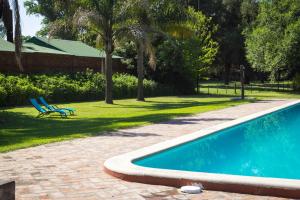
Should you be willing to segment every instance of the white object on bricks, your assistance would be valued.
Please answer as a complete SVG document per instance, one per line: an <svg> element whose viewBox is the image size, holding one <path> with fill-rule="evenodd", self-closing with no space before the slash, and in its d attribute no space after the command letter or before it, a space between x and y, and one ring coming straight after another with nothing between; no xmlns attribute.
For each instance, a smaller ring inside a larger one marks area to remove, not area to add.
<svg viewBox="0 0 300 200"><path fill-rule="evenodd" d="M202 188L199 186L182 186L180 190L182 191L180 192L191 194L197 194L202 192Z"/></svg>

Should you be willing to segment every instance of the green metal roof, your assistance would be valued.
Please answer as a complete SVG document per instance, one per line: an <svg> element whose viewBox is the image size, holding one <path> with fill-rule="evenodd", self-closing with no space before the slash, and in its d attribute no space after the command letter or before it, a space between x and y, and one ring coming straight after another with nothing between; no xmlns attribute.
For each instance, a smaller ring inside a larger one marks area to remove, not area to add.
<svg viewBox="0 0 300 200"><path fill-rule="evenodd" d="M22 46L22 52L29 53L43 53L58 54L71 55L65 52L61 51L60 51L53 49L48 48L31 43L24 43ZM15 45L12 43L5 40L1 38L0 39L0 51L16 52L15 51Z"/></svg>
<svg viewBox="0 0 300 200"><path fill-rule="evenodd" d="M32 37L24 43L23 42L22 48L22 52L31 53L47 53L51 54L72 55L82 57L92 57L105 58L105 53L103 50L99 50L89 46L79 41L64 40L58 39L51 39L49 40L45 38L37 37ZM13 52L15 51L15 47L13 43L7 41L1 38L0 39L0 51L8 51ZM122 58L118 56L117 56L113 56L113 58Z"/></svg>
<svg viewBox="0 0 300 200"><path fill-rule="evenodd" d="M99 57L103 58L105 57L105 53L103 50L99 50L89 46L79 41L66 40L58 39L50 39L38 37L32 37L31 39L27 40L28 43L32 43L41 46L55 50L62 51L69 54L76 56L83 57ZM113 58L122 58L117 56L113 56Z"/></svg>
<svg viewBox="0 0 300 200"><path fill-rule="evenodd" d="M70 54L65 52L50 48L45 47L43 46L37 45L33 43L27 42L26 41L23 45L23 50L24 52L33 53L42 53L55 54L70 55Z"/></svg>
<svg viewBox="0 0 300 200"><path fill-rule="evenodd" d="M15 47L13 43L7 41L1 38L0 39L0 51L11 51L9 52L13 51L13 52L15 51Z"/></svg>

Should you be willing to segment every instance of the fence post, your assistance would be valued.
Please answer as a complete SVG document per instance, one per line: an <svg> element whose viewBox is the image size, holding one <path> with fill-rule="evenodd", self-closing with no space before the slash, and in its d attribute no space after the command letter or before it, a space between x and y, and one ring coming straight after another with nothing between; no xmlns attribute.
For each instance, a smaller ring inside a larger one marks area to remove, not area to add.
<svg viewBox="0 0 300 200"><path fill-rule="evenodd" d="M237 90L236 81L234 87L235 94L237 94Z"/></svg>
<svg viewBox="0 0 300 200"><path fill-rule="evenodd" d="M241 80L241 99L244 100L245 98L244 84L245 78L245 67L242 65L240 65Z"/></svg>

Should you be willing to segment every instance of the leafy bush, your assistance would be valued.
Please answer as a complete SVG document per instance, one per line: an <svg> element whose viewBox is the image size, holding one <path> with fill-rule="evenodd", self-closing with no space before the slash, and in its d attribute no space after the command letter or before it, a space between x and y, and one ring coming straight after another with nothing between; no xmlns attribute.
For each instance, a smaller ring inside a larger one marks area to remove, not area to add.
<svg viewBox="0 0 300 200"><path fill-rule="evenodd" d="M116 98L127 98L131 97L136 96L137 92L137 84L138 82L136 77L123 74L118 74L114 76L113 75L113 80L114 84L113 93Z"/></svg>
<svg viewBox="0 0 300 200"><path fill-rule="evenodd" d="M7 97L7 93L4 87L0 86L0 105L5 105L5 101Z"/></svg>
<svg viewBox="0 0 300 200"><path fill-rule="evenodd" d="M50 102L86 101L93 100L103 100L105 96L105 82L103 74L99 73L95 73L90 70L83 72L74 74L36 75L29 75L7 76L0 74L0 106L12 106L29 104L29 98L43 96ZM137 94L137 79L135 76L124 74L113 74L113 80L114 84L113 93L115 99L126 98L134 98ZM145 96L171 95L175 94L170 87L162 85L150 80L144 80L144 90Z"/></svg>
<svg viewBox="0 0 300 200"><path fill-rule="evenodd" d="M182 41L177 40L172 38L168 38L159 44L156 50L157 63L157 67L155 71L146 68L148 77L156 81L166 85L172 85L177 89L172 93L178 92L178 94L193 94L195 91L195 74L190 66L190 64L186 63L184 58L183 51L184 46Z"/></svg>
<svg viewBox="0 0 300 200"><path fill-rule="evenodd" d="M11 106L16 105L20 105L24 104L24 102L28 101L29 98L33 96L44 96L44 94L43 90L37 87L33 84L28 76L10 76L4 77L6 76L1 75L0 82L1 87L3 91L0 98L1 100L1 105Z"/></svg>

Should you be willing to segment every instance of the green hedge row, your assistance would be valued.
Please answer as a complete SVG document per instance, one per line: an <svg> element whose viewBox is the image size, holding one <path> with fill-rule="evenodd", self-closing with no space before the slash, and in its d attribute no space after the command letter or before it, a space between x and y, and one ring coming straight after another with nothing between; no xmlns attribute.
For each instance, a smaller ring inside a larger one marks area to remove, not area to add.
<svg viewBox="0 0 300 200"><path fill-rule="evenodd" d="M99 73L94 73L88 69L86 72L69 75L64 74L48 75L16 75L16 76L0 74L0 106L13 106L29 104L29 98L43 96L50 102L64 102L77 101L100 100L104 100L104 91L105 83L103 74ZM129 98L135 98L137 94L137 79L135 76L123 74L114 74L113 79L114 84L113 93L114 99ZM162 85L150 80L144 80L144 90L145 96L158 96L171 95L175 94L174 90L167 86Z"/></svg>

